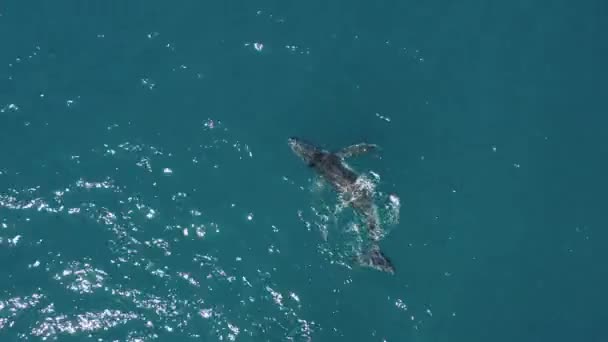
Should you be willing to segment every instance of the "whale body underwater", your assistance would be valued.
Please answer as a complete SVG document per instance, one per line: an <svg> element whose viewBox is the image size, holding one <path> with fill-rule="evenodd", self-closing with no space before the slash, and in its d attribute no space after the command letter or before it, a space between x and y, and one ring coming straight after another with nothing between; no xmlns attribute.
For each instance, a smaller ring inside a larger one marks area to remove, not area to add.
<svg viewBox="0 0 608 342"><path fill-rule="evenodd" d="M330 184L343 199L347 199L347 203L365 220L369 236L373 242L371 246L357 257L359 265L370 267L374 269L394 274L395 268L390 260L380 249L378 242L381 227L377 212L377 208L373 201L373 195L369 189L358 182L360 176L346 164L345 159L367 153L378 149L378 145L363 143L352 145L335 152L328 151L297 137L288 137L288 144L296 155L306 164Z"/></svg>

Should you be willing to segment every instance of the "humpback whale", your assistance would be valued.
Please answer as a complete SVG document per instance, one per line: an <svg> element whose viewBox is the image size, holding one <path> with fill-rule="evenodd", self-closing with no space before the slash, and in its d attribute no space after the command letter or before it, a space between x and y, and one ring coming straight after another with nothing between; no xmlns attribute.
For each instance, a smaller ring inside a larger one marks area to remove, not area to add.
<svg viewBox="0 0 608 342"><path fill-rule="evenodd" d="M370 189L362 183L359 175L345 163L345 159L363 154L377 149L378 145L363 143L352 145L335 152L325 150L297 137L288 137L288 144L294 153L331 185L343 200L362 216L366 223L369 235L373 243L364 254L357 257L359 264L394 274L395 269L390 260L382 252L378 245L380 230L380 224L376 207L373 201L373 195Z"/></svg>

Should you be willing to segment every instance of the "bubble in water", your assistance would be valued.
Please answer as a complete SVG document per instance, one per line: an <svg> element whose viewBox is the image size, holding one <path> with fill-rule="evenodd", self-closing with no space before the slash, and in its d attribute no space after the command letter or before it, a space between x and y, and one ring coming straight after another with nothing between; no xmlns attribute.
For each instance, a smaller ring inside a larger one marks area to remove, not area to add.
<svg viewBox="0 0 608 342"><path fill-rule="evenodd" d="M201 317L205 318L206 319L210 318L212 314L212 309L202 309L200 312Z"/></svg>

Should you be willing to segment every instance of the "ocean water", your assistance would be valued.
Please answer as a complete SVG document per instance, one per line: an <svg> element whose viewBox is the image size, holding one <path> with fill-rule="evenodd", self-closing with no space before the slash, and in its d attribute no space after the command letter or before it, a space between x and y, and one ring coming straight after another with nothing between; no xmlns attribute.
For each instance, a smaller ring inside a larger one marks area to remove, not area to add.
<svg viewBox="0 0 608 342"><path fill-rule="evenodd" d="M0 4L0 341L603 341L607 341L606 197L608 148L606 130L607 48L606 5L599 1L508 2L370 1L201 1L169 2L135 0L131 1L10 1ZM351 261L366 238L360 221L347 209L339 210L340 200L288 149L287 137L300 136L333 151L362 141L378 144L381 152L348 160L355 169L372 179L385 234L380 244L397 269L393 275L358 266Z"/></svg>

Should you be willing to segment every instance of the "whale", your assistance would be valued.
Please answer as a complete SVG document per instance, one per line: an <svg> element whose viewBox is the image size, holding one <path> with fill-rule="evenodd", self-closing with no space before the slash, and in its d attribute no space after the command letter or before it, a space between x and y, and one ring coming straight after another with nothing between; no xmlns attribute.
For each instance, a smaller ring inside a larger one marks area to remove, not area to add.
<svg viewBox="0 0 608 342"><path fill-rule="evenodd" d="M360 265L370 267L377 270L394 274L396 269L390 259L380 250L379 243L381 228L377 208L373 200L372 190L363 182L361 176L345 162L349 158L362 155L379 149L377 144L361 143L348 146L336 151L330 151L322 148L304 139L293 136L287 139L287 143L293 152L310 168L330 184L344 202L348 204L365 222L368 234L373 244L357 257L357 261Z"/></svg>

